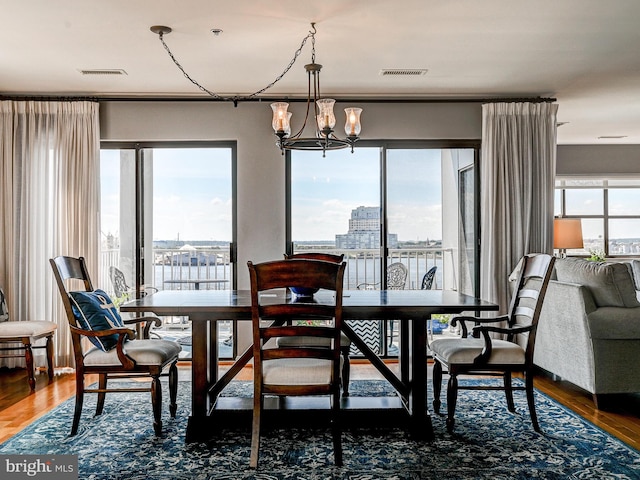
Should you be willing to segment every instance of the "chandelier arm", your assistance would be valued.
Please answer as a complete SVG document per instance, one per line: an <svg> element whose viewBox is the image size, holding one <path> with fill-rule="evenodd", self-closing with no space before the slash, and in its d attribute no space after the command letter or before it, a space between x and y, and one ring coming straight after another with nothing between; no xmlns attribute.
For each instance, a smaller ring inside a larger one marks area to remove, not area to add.
<svg viewBox="0 0 640 480"><path fill-rule="evenodd" d="M299 138L302 134L305 129L307 121L309 115L311 99L311 78L312 74L308 70L307 74L308 78L308 89L306 105L306 112L304 118L303 124L299 130L296 134L289 137L291 139ZM314 108L318 108L315 105L315 97L314 100Z"/></svg>
<svg viewBox="0 0 640 480"><path fill-rule="evenodd" d="M259 90L247 96L243 97L236 96L234 97L224 97L210 90L203 86L189 75L175 57L164 40L164 31L158 31L157 33L164 48L171 59L176 66L188 80L202 91L215 98L227 101L233 101L237 104L238 100L243 100L250 99L259 95L272 87L284 77L292 67L301 53L309 38L312 38L312 43L315 43L315 24L312 23L313 30L308 33L302 41L299 47L295 52L293 57L282 73L275 78L272 82Z"/></svg>

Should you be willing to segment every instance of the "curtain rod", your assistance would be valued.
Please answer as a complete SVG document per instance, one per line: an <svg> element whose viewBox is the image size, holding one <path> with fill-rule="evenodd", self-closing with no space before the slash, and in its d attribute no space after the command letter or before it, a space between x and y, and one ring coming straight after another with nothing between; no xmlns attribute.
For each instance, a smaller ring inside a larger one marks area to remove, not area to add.
<svg viewBox="0 0 640 480"><path fill-rule="evenodd" d="M13 95L0 95L0 101L67 101L90 101L97 102L101 100L97 97L66 96L41 96L19 95L11 96Z"/></svg>
<svg viewBox="0 0 640 480"><path fill-rule="evenodd" d="M238 97L230 99L222 99L205 96L191 97L151 97L147 96L139 97L125 97L95 96L91 97L75 96L34 96L24 95L14 96L0 95L0 100L11 100L22 101L26 100L37 101L87 101L106 102L110 101L127 102L232 102L236 107L239 103L248 102L263 102L286 101L292 103L306 103L307 98L282 96L274 97L262 97L246 98ZM405 97L401 98L343 97L335 97L336 101L340 103L346 102L367 103L520 103L524 102L537 103L548 103L557 101L557 98L537 97L480 97L458 98L454 97L412 98Z"/></svg>

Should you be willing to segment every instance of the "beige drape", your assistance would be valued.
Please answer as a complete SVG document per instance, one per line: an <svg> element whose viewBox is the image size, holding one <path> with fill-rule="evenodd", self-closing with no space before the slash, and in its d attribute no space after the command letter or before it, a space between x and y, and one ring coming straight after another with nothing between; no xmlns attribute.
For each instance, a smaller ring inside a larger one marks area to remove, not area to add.
<svg viewBox="0 0 640 480"><path fill-rule="evenodd" d="M508 311L509 293L508 276L523 255L529 253L553 253L553 217L554 183L556 160L556 125L557 105L549 103L525 103L492 103L483 105L482 147L481 162L481 291L482 298L499 304L501 313Z"/></svg>
<svg viewBox="0 0 640 480"><path fill-rule="evenodd" d="M59 327L54 337L56 367L72 366L73 356L66 318L48 260L57 255L86 256L91 271L96 271L99 252L99 134L98 103L89 101L51 102L9 100L0 102L0 179L2 208L0 212L0 284L5 288L11 320L53 320ZM20 361L3 363L12 366Z"/></svg>

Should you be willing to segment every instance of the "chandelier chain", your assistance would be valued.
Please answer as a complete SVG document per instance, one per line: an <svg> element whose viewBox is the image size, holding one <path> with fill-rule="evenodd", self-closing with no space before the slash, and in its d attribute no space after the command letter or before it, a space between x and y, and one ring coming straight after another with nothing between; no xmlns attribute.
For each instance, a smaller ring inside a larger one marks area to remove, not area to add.
<svg viewBox="0 0 640 480"><path fill-rule="evenodd" d="M225 97L214 92L203 86L189 75L178 61L171 51L169 47L164 40L164 34L161 30L158 34L160 40L164 48L171 59L176 66L188 80L202 91L215 98L227 101L232 101L236 104L240 100L253 98L263 93L272 87L284 77L292 67L301 53L310 37L312 41L312 63L315 63L315 23L312 23L312 29L302 41L299 47L295 52L292 59L282 72L274 80L264 87L247 96L241 97L237 96L233 97Z"/></svg>

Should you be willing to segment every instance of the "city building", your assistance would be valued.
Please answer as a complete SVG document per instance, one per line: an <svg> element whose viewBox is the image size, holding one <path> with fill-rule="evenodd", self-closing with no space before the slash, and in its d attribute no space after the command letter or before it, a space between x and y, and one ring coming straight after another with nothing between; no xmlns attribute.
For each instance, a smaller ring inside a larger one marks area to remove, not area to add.
<svg viewBox="0 0 640 480"><path fill-rule="evenodd" d="M370 207L361 206L351 211L351 217L349 221L349 226L348 233L344 234L336 234L336 249L367 249L380 248L380 211L379 207ZM388 233L388 245L392 248L397 248L398 244L397 234Z"/></svg>

